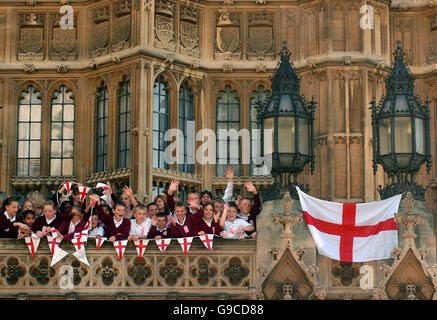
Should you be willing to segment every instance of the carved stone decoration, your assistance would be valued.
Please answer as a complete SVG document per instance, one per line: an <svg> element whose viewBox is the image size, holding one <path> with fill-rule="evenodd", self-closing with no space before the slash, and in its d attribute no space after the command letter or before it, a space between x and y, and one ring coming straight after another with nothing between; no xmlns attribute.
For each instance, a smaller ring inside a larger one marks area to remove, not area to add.
<svg viewBox="0 0 437 320"><path fill-rule="evenodd" d="M41 14L32 13L28 14L20 14L20 28L18 44L18 60L43 60L45 57L45 53L44 46L45 42L44 35L44 16Z"/></svg>
<svg viewBox="0 0 437 320"><path fill-rule="evenodd" d="M173 257L170 257L165 260L165 264L161 265L159 272L159 275L163 278L164 278L166 284L172 286L173 286L177 283L179 278L181 277L183 273L183 269L179 264L177 260Z"/></svg>
<svg viewBox="0 0 437 320"><path fill-rule="evenodd" d="M34 73L35 71L35 65L33 64L25 64L24 67L24 72L29 73Z"/></svg>
<svg viewBox="0 0 437 320"><path fill-rule="evenodd" d="M151 268L146 262L144 258L139 259L139 257L137 257L133 259L133 263L132 264L128 266L127 272L130 277L131 277L136 285L144 285L147 279L151 276L152 272Z"/></svg>
<svg viewBox="0 0 437 320"><path fill-rule="evenodd" d="M223 274L228 278L231 285L236 286L241 284L243 280L244 279L249 275L249 271L247 267L243 266L241 259L237 257L232 257L229 261L227 265L223 271Z"/></svg>
<svg viewBox="0 0 437 320"><path fill-rule="evenodd" d="M430 33L429 50L427 58L428 62L428 64L432 64L437 63L437 15L430 17Z"/></svg>
<svg viewBox="0 0 437 320"><path fill-rule="evenodd" d="M262 63L257 63L255 69L256 72L266 72L267 70L266 64Z"/></svg>
<svg viewBox="0 0 437 320"><path fill-rule="evenodd" d="M215 59L241 59L241 37L240 24L241 14L232 14L225 12L217 15L216 24L215 54Z"/></svg>
<svg viewBox="0 0 437 320"><path fill-rule="evenodd" d="M249 60L258 59L256 60L273 59L275 56L275 41L273 35L273 15L265 12L260 13L255 13L249 14L249 40L247 52L247 56Z"/></svg>
<svg viewBox="0 0 437 320"><path fill-rule="evenodd" d="M222 67L223 72L233 72L233 67L231 63L224 63Z"/></svg>
<svg viewBox="0 0 437 320"><path fill-rule="evenodd" d="M429 0L428 6L431 8L436 7L437 5L437 0Z"/></svg>
<svg viewBox="0 0 437 320"><path fill-rule="evenodd" d="M175 29L174 18L174 5L172 2L165 0L157 0L155 4L155 46L159 48L166 49L171 51L175 51L176 44L175 41L175 34L174 27Z"/></svg>
<svg viewBox="0 0 437 320"><path fill-rule="evenodd" d="M94 10L93 13L93 18L92 35L91 56L92 58L107 54L109 51L109 13L110 7L102 7Z"/></svg>
<svg viewBox="0 0 437 320"><path fill-rule="evenodd" d="M6 13L1 11L0 12L0 26L5 26L6 24Z"/></svg>
<svg viewBox="0 0 437 320"><path fill-rule="evenodd" d="M153 5L152 0L144 0L143 2L145 12L146 11L151 11Z"/></svg>
<svg viewBox="0 0 437 320"><path fill-rule="evenodd" d="M209 283L211 278L212 280L217 274L217 270L216 266L212 265L211 266L210 260L206 257L200 257L197 262L198 263L194 265L191 270L191 275L196 278L198 284L201 285L205 285Z"/></svg>
<svg viewBox="0 0 437 320"><path fill-rule="evenodd" d="M1 277L7 278L6 279L6 283L9 285L16 285L21 277L23 277L26 272L24 266L22 266L17 258L12 257L7 261L6 266L1 267L0 273Z"/></svg>
<svg viewBox="0 0 437 320"><path fill-rule="evenodd" d="M283 296L282 299L285 300L293 300L292 296L293 288L292 284L285 283L282 288L283 292Z"/></svg>
<svg viewBox="0 0 437 320"><path fill-rule="evenodd" d="M78 18L74 17L74 21L73 28L61 28L60 23L61 19L63 15L58 13L53 16L52 25L53 25L52 34L50 41L49 55L51 60L73 60L77 59L79 50L78 48L77 29L77 19Z"/></svg>
<svg viewBox="0 0 437 320"><path fill-rule="evenodd" d="M81 282L84 277L88 274L88 272L86 268L82 266L78 260L74 260L71 264L71 265L73 268L73 284L76 286L78 286Z"/></svg>
<svg viewBox="0 0 437 320"><path fill-rule="evenodd" d="M105 258L102 262L100 266L97 267L96 271L96 275L100 276L101 277L104 284L108 286L112 284L114 280L115 277L118 276L119 272L118 268L114 268L113 261L109 258Z"/></svg>
<svg viewBox="0 0 437 320"><path fill-rule="evenodd" d="M37 283L40 285L47 285L52 277L55 275L55 270L51 267L49 265L48 259L44 258L43 257L37 266L32 266L30 269L30 273L32 277L36 279Z"/></svg>
<svg viewBox="0 0 437 320"><path fill-rule="evenodd" d="M58 64L57 67L57 72L60 73L67 73L68 71L68 67L64 64Z"/></svg>
<svg viewBox="0 0 437 320"><path fill-rule="evenodd" d="M131 47L131 26L132 22L131 9L131 0L121 0L114 3L114 14L113 33L113 37L111 49L113 51L118 51L127 48Z"/></svg>
<svg viewBox="0 0 437 320"><path fill-rule="evenodd" d="M355 263L341 262L337 262L334 266L331 271L333 278L333 286L335 287L344 286L349 287L347 286L358 287L359 285L359 276L360 274L359 269L359 265Z"/></svg>
<svg viewBox="0 0 437 320"><path fill-rule="evenodd" d="M187 6L182 6L180 16L180 30L179 34L180 40L180 52L191 56L198 57L200 56L199 49L199 45L198 14L198 9L193 7Z"/></svg>

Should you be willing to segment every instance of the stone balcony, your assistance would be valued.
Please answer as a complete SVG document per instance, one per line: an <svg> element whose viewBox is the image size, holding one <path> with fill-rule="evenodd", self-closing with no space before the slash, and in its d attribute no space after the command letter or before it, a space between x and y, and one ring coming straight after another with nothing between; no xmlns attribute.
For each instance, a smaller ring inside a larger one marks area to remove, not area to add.
<svg viewBox="0 0 437 320"><path fill-rule="evenodd" d="M70 254L50 268L51 256L46 239L42 239L35 257L31 256L24 240L0 239L0 299L109 299L236 299L249 299L249 287L254 285L256 240L231 240L215 239L212 251L206 249L199 239L195 238L187 256L184 255L178 242L174 239L164 253L160 252L154 241L150 241L142 259L138 258L133 242L129 242L122 261L119 260L112 244L107 242L97 251L95 247L95 240L90 239L85 247L90 267L81 263ZM61 248L72 254L76 251L71 243L61 243ZM71 280L69 288L65 289L69 277Z"/></svg>

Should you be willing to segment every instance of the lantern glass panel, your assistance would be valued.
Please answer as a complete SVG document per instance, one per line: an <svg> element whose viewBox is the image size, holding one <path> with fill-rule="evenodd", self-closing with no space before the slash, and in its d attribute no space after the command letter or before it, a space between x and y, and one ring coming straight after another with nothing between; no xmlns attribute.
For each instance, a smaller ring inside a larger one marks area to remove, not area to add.
<svg viewBox="0 0 437 320"><path fill-rule="evenodd" d="M299 142L298 149L300 153L305 155L309 155L309 132L310 128L309 121L308 119L298 118L298 138Z"/></svg>
<svg viewBox="0 0 437 320"><path fill-rule="evenodd" d="M280 111L292 111L292 106L291 97L287 94L282 94L280 98L279 112Z"/></svg>
<svg viewBox="0 0 437 320"><path fill-rule="evenodd" d="M420 154L424 155L426 154L425 127L425 123L424 119L416 118L415 117L415 121L416 133L415 131L416 139L416 152Z"/></svg>
<svg viewBox="0 0 437 320"><path fill-rule="evenodd" d="M402 95L398 95L396 96L395 105L395 110L398 111L405 112L409 112L409 109L407 100L406 96Z"/></svg>
<svg viewBox="0 0 437 320"><path fill-rule="evenodd" d="M275 131L274 124L274 118L266 118L264 121L264 155L270 155L273 153L274 145L274 129ZM271 133L268 132L270 131Z"/></svg>
<svg viewBox="0 0 437 320"><path fill-rule="evenodd" d="M391 152L391 131L390 118L384 118L380 120L379 121L379 137L380 153L381 155L390 154Z"/></svg>
<svg viewBox="0 0 437 320"><path fill-rule="evenodd" d="M295 153L295 117L278 117L278 153Z"/></svg>
<svg viewBox="0 0 437 320"><path fill-rule="evenodd" d="M411 118L409 117L394 117L395 135L395 153L412 153L412 141Z"/></svg>

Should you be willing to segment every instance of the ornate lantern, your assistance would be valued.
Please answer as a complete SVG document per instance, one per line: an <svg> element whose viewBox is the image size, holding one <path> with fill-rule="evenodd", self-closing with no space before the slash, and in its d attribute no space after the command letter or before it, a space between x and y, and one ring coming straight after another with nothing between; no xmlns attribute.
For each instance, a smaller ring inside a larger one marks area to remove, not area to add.
<svg viewBox="0 0 437 320"><path fill-rule="evenodd" d="M390 178L391 183L383 189L379 186L378 190L382 199L410 190L416 200L424 200L425 189L414 182L414 178L423 163L427 163L428 173L431 166L430 135L429 100L422 104L419 97L414 95L414 77L410 74L405 61L405 53L400 45L400 41L397 41L397 46L394 52L394 64L390 73L386 80L386 96L382 97L378 105L372 100L373 154L373 169L376 174L377 164L381 165Z"/></svg>
<svg viewBox="0 0 437 320"><path fill-rule="evenodd" d="M268 200L282 198L281 193L288 190L293 198L297 198L297 193L295 189L298 174L303 171L306 164L310 163L312 174L314 169L314 134L313 130L315 101L307 102L304 97L299 94L300 88L299 79L290 59L290 52L286 45L286 41L283 41L283 47L279 54L281 61L279 62L272 80L272 95L263 103L258 103L258 120L261 130L261 148L264 159L271 157L271 173L276 181L264 193L264 200ZM265 135L264 130L272 129L272 135ZM308 191L307 187L303 190Z"/></svg>

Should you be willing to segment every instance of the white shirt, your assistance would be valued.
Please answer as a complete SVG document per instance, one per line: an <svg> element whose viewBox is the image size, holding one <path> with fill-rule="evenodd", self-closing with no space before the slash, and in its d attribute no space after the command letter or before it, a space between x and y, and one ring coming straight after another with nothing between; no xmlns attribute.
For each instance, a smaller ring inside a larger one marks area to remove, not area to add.
<svg viewBox="0 0 437 320"><path fill-rule="evenodd" d="M113 217L115 226L117 228L122 224L123 220L123 217L118 223L116 220L114 215L114 219Z"/></svg>
<svg viewBox="0 0 437 320"><path fill-rule="evenodd" d="M78 220L75 225L73 222L74 221L70 221L69 229L68 233L70 233L74 232L77 225L82 220Z"/></svg>
<svg viewBox="0 0 437 320"><path fill-rule="evenodd" d="M148 217L147 216L141 224L139 224L135 221L137 220L131 220L131 224L130 235L141 236L147 236L150 230L152 222L150 218Z"/></svg>
<svg viewBox="0 0 437 320"><path fill-rule="evenodd" d="M6 210L4 213L4 215L7 217L5 218L11 222L15 222L16 218L16 216L15 216L11 219L8 214Z"/></svg>
<svg viewBox="0 0 437 320"><path fill-rule="evenodd" d="M102 226L98 226L92 230L90 229L88 233L89 238L90 237L94 237L98 235L102 236L103 238L104 234L104 228Z"/></svg>
<svg viewBox="0 0 437 320"><path fill-rule="evenodd" d="M204 222L209 226L207 227L211 227L212 222L214 218L213 218L209 221L205 220L204 216L203 218L202 218Z"/></svg>
<svg viewBox="0 0 437 320"><path fill-rule="evenodd" d="M186 220L186 216L185 216L183 221L181 224L175 215L174 219L176 219L177 224L181 225L182 226L185 224Z"/></svg>
<svg viewBox="0 0 437 320"><path fill-rule="evenodd" d="M237 230L244 227L251 226L246 220L237 217L233 222L232 222L227 219L225 222L225 224L224 228L225 234L222 238L233 239L237 239L238 235L236 234Z"/></svg>
<svg viewBox="0 0 437 320"><path fill-rule="evenodd" d="M228 202L232 201L233 191L233 181L231 181L227 183L227 186L224 192L223 199L225 203L230 203Z"/></svg>
<svg viewBox="0 0 437 320"><path fill-rule="evenodd" d="M56 214L52 219L48 220L46 217L46 221L49 226L50 224L50 223L54 221L56 218Z"/></svg>

